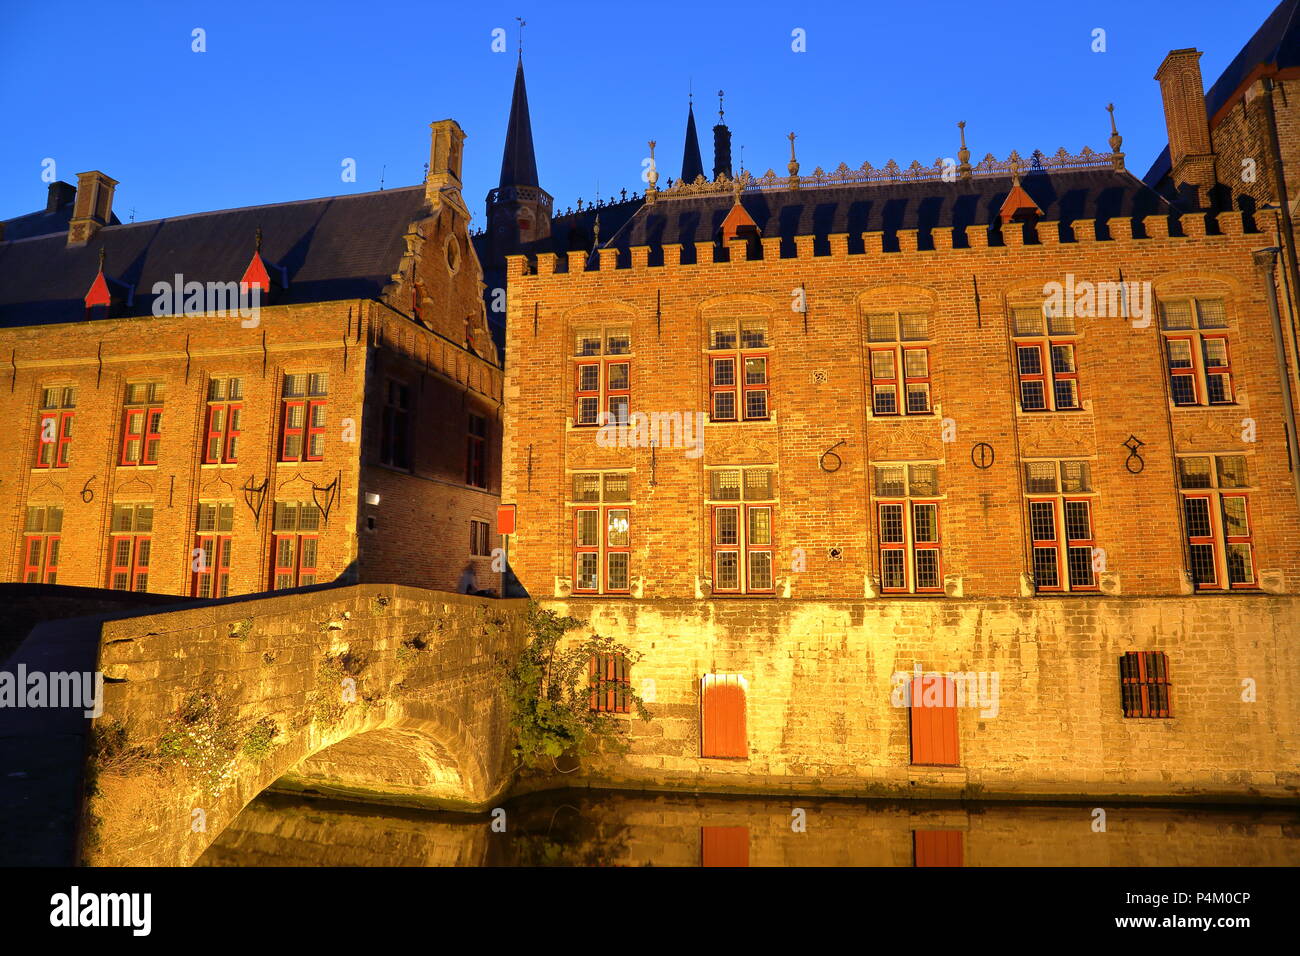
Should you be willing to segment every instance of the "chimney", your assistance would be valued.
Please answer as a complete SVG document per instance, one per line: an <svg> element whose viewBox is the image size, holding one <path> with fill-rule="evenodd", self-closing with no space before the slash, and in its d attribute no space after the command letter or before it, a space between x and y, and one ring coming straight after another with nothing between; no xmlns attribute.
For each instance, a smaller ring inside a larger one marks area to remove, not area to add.
<svg viewBox="0 0 1300 956"><path fill-rule="evenodd" d="M1179 49L1169 52L1154 77L1160 84L1168 135L1172 179L1179 191L1195 192L1194 200L1198 208L1208 207L1211 191L1216 184L1215 159L1211 139L1199 61L1202 52L1192 49Z"/></svg>
<svg viewBox="0 0 1300 956"><path fill-rule="evenodd" d="M46 213L56 213L60 208L73 202L77 192L76 187L71 184L61 181L56 181L48 185Z"/></svg>
<svg viewBox="0 0 1300 956"><path fill-rule="evenodd" d="M461 178L464 132L455 120L447 119L432 123L431 153L428 174L426 180L426 199L431 206L440 199L440 194L445 190L453 190L458 196L462 186Z"/></svg>
<svg viewBox="0 0 1300 956"><path fill-rule="evenodd" d="M114 189L118 182L99 171L79 173L72 218L69 223L68 245L83 245L112 220L112 202Z"/></svg>

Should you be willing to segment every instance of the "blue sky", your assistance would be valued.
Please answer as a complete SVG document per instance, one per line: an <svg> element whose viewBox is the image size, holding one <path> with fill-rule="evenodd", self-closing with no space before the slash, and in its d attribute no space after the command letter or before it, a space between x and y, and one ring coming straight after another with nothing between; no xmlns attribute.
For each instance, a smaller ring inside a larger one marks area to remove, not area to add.
<svg viewBox="0 0 1300 956"><path fill-rule="evenodd" d="M428 122L451 116L466 130L466 200L481 226L484 196L497 182L516 54L516 15L525 18L524 57L540 177L560 208L625 189L639 191L647 140L654 139L662 177L680 171L688 86L694 87L707 170L719 87L724 89L736 156L758 174L788 162L787 133L795 130L802 169L954 156L958 120L965 119L974 162L986 153L1107 147L1106 103L1113 101L1130 168L1142 176L1166 140L1155 70L1169 49L1197 46L1208 87L1276 4L1271 0L1014 4L928 3L548 3L338 2L240 4L178 1L129 3L0 0L0 116L5 117L0 162L0 219L43 207L42 160L54 159L58 178L74 183L77 172L98 168L120 181L114 210L139 221L199 211L364 191L419 182L428 156ZM191 52L193 29L206 30L206 53ZM493 29L506 30L507 52L492 52ZM357 182L341 181L342 161L356 160ZM1094 29L1105 30L1105 52L1092 52ZM805 31L806 52L791 50L795 29Z"/></svg>

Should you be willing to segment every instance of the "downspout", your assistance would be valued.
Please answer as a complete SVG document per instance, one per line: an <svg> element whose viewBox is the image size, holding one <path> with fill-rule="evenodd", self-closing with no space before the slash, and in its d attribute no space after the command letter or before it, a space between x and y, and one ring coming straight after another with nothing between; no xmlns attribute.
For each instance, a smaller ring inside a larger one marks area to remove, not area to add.
<svg viewBox="0 0 1300 956"><path fill-rule="evenodd" d="M1297 260L1296 241L1284 171L1274 105L1274 84L1271 78L1262 79L1263 110L1268 139L1273 190L1279 207L1280 229L1280 244L1285 263L1288 309L1290 320L1287 324L1293 351L1300 361L1300 346L1297 342L1295 322L1300 313L1300 306L1295 297L1300 294L1300 265Z"/></svg>
<svg viewBox="0 0 1300 956"><path fill-rule="evenodd" d="M1276 359L1282 390L1284 417L1288 446L1288 460L1296 496L1297 512L1300 515L1300 467L1297 462L1297 456L1300 452L1297 446L1297 427L1286 362L1274 274L1277 254L1280 250L1276 246L1254 251L1253 258L1263 280L1272 324Z"/></svg>

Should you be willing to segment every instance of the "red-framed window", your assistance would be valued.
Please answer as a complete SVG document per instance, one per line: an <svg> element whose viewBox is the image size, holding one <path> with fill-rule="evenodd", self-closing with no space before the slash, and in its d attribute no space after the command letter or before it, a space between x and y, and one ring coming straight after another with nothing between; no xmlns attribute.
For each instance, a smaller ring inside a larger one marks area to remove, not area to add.
<svg viewBox="0 0 1300 956"><path fill-rule="evenodd" d="M596 653L590 657L588 667L590 694L589 706L591 711L627 714L631 709L631 685L630 676L631 666L625 655L618 653Z"/></svg>
<svg viewBox="0 0 1300 956"><path fill-rule="evenodd" d="M1089 462L1080 460L1034 460L1023 463L1031 548L1031 567L1035 589L1040 592L1095 591L1099 587L1094 559L1096 550L1093 513L1094 509Z"/></svg>
<svg viewBox="0 0 1300 956"><path fill-rule="evenodd" d="M467 416L466 484L481 488L487 488L488 419L484 416L471 412Z"/></svg>
<svg viewBox="0 0 1300 956"><path fill-rule="evenodd" d="M709 493L708 510L711 530L713 593L730 593L771 594L775 592L774 565L774 522L776 503L773 470L768 468L718 468L709 470Z"/></svg>
<svg viewBox="0 0 1300 956"><path fill-rule="evenodd" d="M963 867L963 835L961 830L915 830L913 834L913 866L918 867Z"/></svg>
<svg viewBox="0 0 1300 956"><path fill-rule="evenodd" d="M924 674L910 681L909 694L909 725L911 748L911 761L912 765L959 766L957 703L955 682L943 674Z"/></svg>
<svg viewBox="0 0 1300 956"><path fill-rule="evenodd" d="M27 506L21 547L22 582L57 584L63 508L56 505Z"/></svg>
<svg viewBox="0 0 1300 956"><path fill-rule="evenodd" d="M931 348L927 343L929 338L929 315L924 312L880 312L867 314L864 318L869 345L867 357L872 416L924 415L932 413L931 378Z"/></svg>
<svg viewBox="0 0 1300 956"><path fill-rule="evenodd" d="M743 759L748 758L746 711L747 682L743 675L710 673L703 676L701 682L701 757Z"/></svg>
<svg viewBox="0 0 1300 956"><path fill-rule="evenodd" d="M630 472L580 472L572 476L573 592L589 594L627 594L631 588L631 517Z"/></svg>
<svg viewBox="0 0 1300 956"><path fill-rule="evenodd" d="M277 590L317 584L318 572L318 553L320 522L320 510L313 501L275 502L273 529L272 565L270 578L271 588Z"/></svg>
<svg viewBox="0 0 1300 956"><path fill-rule="evenodd" d="M943 582L938 467L933 464L900 464L875 465L876 526L879 555L879 577L882 593L943 594Z"/></svg>
<svg viewBox="0 0 1300 956"><path fill-rule="evenodd" d="M1227 309L1223 299L1188 298L1160 302L1161 327L1172 403L1177 406L1215 405L1234 404L1235 398L1228 335Z"/></svg>
<svg viewBox="0 0 1300 956"><path fill-rule="evenodd" d="M1019 406L1024 412L1072 411L1082 408L1076 354L1076 331L1073 317L1051 313L1041 305L1012 308L1012 329L1018 382Z"/></svg>
<svg viewBox="0 0 1300 956"><path fill-rule="evenodd" d="M407 470L411 468L411 386L390 378L386 383L380 447L380 463L392 467Z"/></svg>
<svg viewBox="0 0 1300 956"><path fill-rule="evenodd" d="M232 502L199 503L197 510L195 542L191 555L191 596L203 598L216 598L229 596L229 580L232 562L232 538L234 507Z"/></svg>
<svg viewBox="0 0 1300 956"><path fill-rule="evenodd" d="M1154 651L1129 651L1120 657L1120 674L1122 709L1125 718L1171 718L1172 713L1168 659L1164 652Z"/></svg>
<svg viewBox="0 0 1300 956"><path fill-rule="evenodd" d="M129 383L126 390L121 433L120 466L157 465L161 437L161 421L163 412L164 384L159 382Z"/></svg>
<svg viewBox="0 0 1300 956"><path fill-rule="evenodd" d="M203 464L237 463L242 411L242 379L235 377L210 379L208 385L208 397L205 415L205 438Z"/></svg>
<svg viewBox="0 0 1300 956"><path fill-rule="evenodd" d="M43 387L40 408L38 414L34 468L66 468L70 462L70 452L76 403L76 388L72 386Z"/></svg>
<svg viewBox="0 0 1300 956"><path fill-rule="evenodd" d="M323 461L328 398L328 373L286 373L283 380L279 461Z"/></svg>
<svg viewBox="0 0 1300 956"><path fill-rule="evenodd" d="M1249 470L1246 455L1190 455L1178 457L1178 475L1187 541L1188 575L1196 591L1249 590L1258 589L1258 574L1254 549Z"/></svg>
<svg viewBox="0 0 1300 956"><path fill-rule="evenodd" d="M711 421L761 421L770 419L770 349L766 320L757 318L713 319L709 324L709 337L706 361L709 386L709 407Z"/></svg>
<svg viewBox="0 0 1300 956"><path fill-rule="evenodd" d="M153 504L133 503L129 504L115 504L112 510L107 587L115 590L144 592L148 591L153 513Z"/></svg>
<svg viewBox="0 0 1300 956"><path fill-rule="evenodd" d="M575 380L574 423L579 426L599 426L607 423L626 424L630 416L631 370L631 332L626 326L580 328L575 334Z"/></svg>

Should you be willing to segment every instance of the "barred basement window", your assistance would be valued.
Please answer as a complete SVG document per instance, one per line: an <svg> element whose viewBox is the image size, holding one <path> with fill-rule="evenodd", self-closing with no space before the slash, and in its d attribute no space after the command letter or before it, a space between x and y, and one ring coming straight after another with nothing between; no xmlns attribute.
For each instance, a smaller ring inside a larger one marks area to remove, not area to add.
<svg viewBox="0 0 1300 956"><path fill-rule="evenodd" d="M773 526L775 505L774 472L769 468L714 468L707 471L709 478L708 503L712 539L713 593L773 593L775 589L773 569Z"/></svg>
<svg viewBox="0 0 1300 956"><path fill-rule="evenodd" d="M1249 491L1250 482L1245 455L1213 455L1178 456L1178 476L1184 514L1188 548L1188 569L1196 591L1214 591L1258 588L1253 549L1253 527Z"/></svg>
<svg viewBox="0 0 1300 956"><path fill-rule="evenodd" d="M1172 402L1178 406L1231 404L1235 402L1227 331L1228 325L1225 303L1220 299L1188 299L1160 302L1161 328L1164 341Z"/></svg>
<svg viewBox="0 0 1300 956"><path fill-rule="evenodd" d="M629 713L631 702L630 665L623 654L609 653L596 653L589 659L590 709L598 712Z"/></svg>
<svg viewBox="0 0 1300 956"><path fill-rule="evenodd" d="M112 511L109 551L108 587L115 590L144 592L148 590L153 512L153 504L114 504Z"/></svg>
<svg viewBox="0 0 1300 956"><path fill-rule="evenodd" d="M66 468L70 462L69 456L76 402L76 388L72 386L43 387L37 425L36 448L34 468Z"/></svg>
<svg viewBox="0 0 1300 956"><path fill-rule="evenodd" d="M1125 652L1120 659L1120 670L1123 714L1127 718L1168 718L1172 716L1171 708L1169 670L1166 653L1157 651Z"/></svg>
<svg viewBox="0 0 1300 956"><path fill-rule="evenodd" d="M572 474L572 494L573 516L574 580L573 589L575 593L627 593L630 589L631 529L630 474L625 472L587 472ZM595 507L580 507L588 503Z"/></svg>
<svg viewBox="0 0 1300 956"><path fill-rule="evenodd" d="M320 527L320 510L314 502L276 502L274 511L271 586L274 590L311 585L317 583L318 545L318 534Z"/></svg>
<svg viewBox="0 0 1300 956"><path fill-rule="evenodd" d="M938 466L933 464L891 464L876 466L876 506L881 588L883 593L941 593L943 589L940 531Z"/></svg>
<svg viewBox="0 0 1300 956"><path fill-rule="evenodd" d="M191 596L204 598L228 596L231 565L232 539L234 504L230 503L199 503L196 516L196 533L194 550L191 554Z"/></svg>
<svg viewBox="0 0 1300 956"><path fill-rule="evenodd" d="M575 407L574 424L581 426L596 426L609 422L625 424L630 416L630 376L631 332L625 325L587 327L577 331L575 354L581 359L592 358L596 361L578 361L575 366Z"/></svg>
<svg viewBox="0 0 1300 956"><path fill-rule="evenodd" d="M279 461L321 461L324 453L328 381L328 373L296 373L285 375L283 380L280 452Z"/></svg>
<svg viewBox="0 0 1300 956"><path fill-rule="evenodd" d="M770 417L769 398L770 393L769 364L770 350L766 319L752 318L748 319L715 319L710 322L707 360L710 389L710 415L712 421L766 420Z"/></svg>
<svg viewBox="0 0 1300 956"><path fill-rule="evenodd" d="M1093 563L1095 543L1092 517L1094 496L1091 489L1089 462L1080 460L1040 460L1024 462L1025 491L1028 496L1028 517L1032 551L1032 570L1035 590L1040 592L1095 591L1098 585Z"/></svg>
<svg viewBox="0 0 1300 956"><path fill-rule="evenodd" d="M877 416L912 415L930 414L932 410L930 348L924 345L906 345L902 343L928 340L928 312L884 312L865 315L868 339L872 343L901 343L885 345L871 345L868 356L872 414Z"/></svg>
<svg viewBox="0 0 1300 956"><path fill-rule="evenodd" d="M1012 308L1012 326L1019 386L1020 409L1025 412L1079 410L1081 406L1075 350L1075 327L1073 317L1050 314L1041 306Z"/></svg>
<svg viewBox="0 0 1300 956"><path fill-rule="evenodd" d="M118 464L122 466L156 465L161 436L162 405L165 389L164 384L159 382L129 384L126 389L121 434L121 450Z"/></svg>
<svg viewBox="0 0 1300 956"><path fill-rule="evenodd" d="M63 508L56 505L27 506L21 546L22 582L57 584Z"/></svg>

